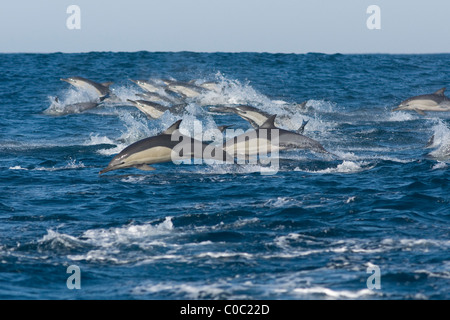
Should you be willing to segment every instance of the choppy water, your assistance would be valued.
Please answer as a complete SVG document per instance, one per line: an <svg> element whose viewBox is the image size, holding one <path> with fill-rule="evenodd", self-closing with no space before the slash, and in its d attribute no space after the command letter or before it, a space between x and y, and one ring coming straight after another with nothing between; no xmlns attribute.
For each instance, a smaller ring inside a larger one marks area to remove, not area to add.
<svg viewBox="0 0 450 320"><path fill-rule="evenodd" d="M0 299L397 299L450 299L450 198L449 194L450 114L431 113L424 117L412 112L391 112L394 106L410 96L433 92L449 83L450 55L331 55L317 54L295 55L243 53L136 53L40 54L0 54ZM178 119L168 112L159 120L147 120L137 109L120 102L110 102L80 114L58 115L65 105L85 101L90 93L77 90L58 79L70 76L82 76L99 82L113 81L112 90L121 100L134 99L142 90L129 80L172 78L180 80L218 81L223 89L220 93L210 92L191 100L181 128L187 131L194 120L201 120L205 129L231 123L236 128L250 129L247 122L235 115L208 114L204 106L225 103L254 104L264 111L289 116L279 126L293 130L304 119L310 120L304 134L317 140L338 157L329 158L305 151L282 152L279 173L272 175L261 175L262 166L189 165L159 164L152 173L129 169L98 175L114 155L133 142L156 134ZM81 289L68 290L66 284L70 264L81 269ZM367 289L367 267L380 267L381 289ZM294 109L293 104L306 101L309 108L303 112ZM436 137L430 148L424 148L432 135ZM57 95L60 100L59 106L52 102Z"/></svg>

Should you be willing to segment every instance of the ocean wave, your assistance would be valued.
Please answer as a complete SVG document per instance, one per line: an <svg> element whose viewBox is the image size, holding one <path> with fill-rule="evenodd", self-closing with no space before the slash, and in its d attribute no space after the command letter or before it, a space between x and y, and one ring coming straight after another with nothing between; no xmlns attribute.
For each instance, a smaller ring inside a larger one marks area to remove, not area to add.
<svg viewBox="0 0 450 320"><path fill-rule="evenodd" d="M294 171L299 171L313 173L327 174L334 173L358 173L364 171L370 170L376 166L375 164L371 164L363 161L359 162L345 160L335 168L329 168L321 170L312 170L302 169L298 167L295 168Z"/></svg>
<svg viewBox="0 0 450 320"><path fill-rule="evenodd" d="M61 167L41 167L25 168L19 165L9 167L9 170L16 170L35 171L48 171L53 172L51 171L71 170L84 168L86 167L83 162L79 161L75 159L70 159L67 163L67 164Z"/></svg>
<svg viewBox="0 0 450 320"><path fill-rule="evenodd" d="M180 296L189 299L218 299L230 296L228 286L224 284L212 284L182 283L184 284L167 282L168 283L152 283L135 287L132 291L132 294L137 295L145 295L158 293L159 295ZM248 297L245 295L240 295L237 297L243 298Z"/></svg>

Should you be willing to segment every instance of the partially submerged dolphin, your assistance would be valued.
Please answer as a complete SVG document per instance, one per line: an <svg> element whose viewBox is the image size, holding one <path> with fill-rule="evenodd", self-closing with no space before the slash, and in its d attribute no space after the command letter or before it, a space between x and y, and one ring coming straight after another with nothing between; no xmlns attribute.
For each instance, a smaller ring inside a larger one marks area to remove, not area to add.
<svg viewBox="0 0 450 320"><path fill-rule="evenodd" d="M180 95L184 97L185 98L192 98L196 97L205 92L209 90L205 88L200 86L195 85L191 82L182 82L178 81L164 80L167 85L167 89Z"/></svg>
<svg viewBox="0 0 450 320"><path fill-rule="evenodd" d="M256 129L260 128L272 115L268 113L251 106L247 105L239 105L234 107L226 106L210 106L209 111L213 112L234 113L238 115L242 118L246 120ZM297 133L303 134L306 125L309 121L302 120L304 121L297 131Z"/></svg>
<svg viewBox="0 0 450 320"><path fill-rule="evenodd" d="M136 84L144 90L148 92L156 93L157 92L161 90L161 87L157 85L152 81L144 80L137 80L129 79Z"/></svg>
<svg viewBox="0 0 450 320"><path fill-rule="evenodd" d="M184 135L179 132L179 127L182 120L178 120L161 134L151 137L143 139L130 145L113 158L106 168L100 171L99 175L113 170L129 168L133 167L142 170L154 170L156 169L148 165L153 164L169 162L175 160L198 158L199 159L210 159L219 160L226 159L227 156L221 148L211 148L200 141ZM204 152L208 147L210 152Z"/></svg>
<svg viewBox="0 0 450 320"><path fill-rule="evenodd" d="M138 96L138 97L151 102L160 102L173 103L180 104L181 102L180 100L175 98L175 97L164 96L158 93L154 92L144 92L146 93L140 93L135 95Z"/></svg>
<svg viewBox="0 0 450 320"><path fill-rule="evenodd" d="M168 111L175 115L181 115L185 110L186 104L181 104L170 107L167 107L157 103L144 100L133 100L127 99L127 101L133 104L149 118L152 119L158 119L167 111Z"/></svg>
<svg viewBox="0 0 450 320"><path fill-rule="evenodd" d="M425 115L425 112L430 111L450 111L450 99L445 94L446 88L442 88L431 94L428 94L416 96L410 98L400 103L400 105L392 111L405 110L413 110L422 115Z"/></svg>
<svg viewBox="0 0 450 320"><path fill-rule="evenodd" d="M276 127L274 123L276 115L272 115L257 129L255 131L242 134L227 141L223 144L223 148L227 153L235 156L240 155L244 155L246 156L259 154L261 147L264 146L264 150L268 152L280 150L295 149L305 149L320 153L330 154L319 142L303 135ZM278 137L275 136L277 133Z"/></svg>
<svg viewBox="0 0 450 320"><path fill-rule="evenodd" d="M98 102L93 101L83 102L74 103L65 105L61 105L58 97L55 97L54 102L48 109L43 112L48 114L61 116L71 114L81 113L90 109L92 109L100 105L104 98L100 98Z"/></svg>
<svg viewBox="0 0 450 320"><path fill-rule="evenodd" d="M208 82L204 82L200 84L199 85L199 86L208 90L217 92L218 94L221 90L221 89L218 82L212 81L206 81Z"/></svg>
<svg viewBox="0 0 450 320"><path fill-rule="evenodd" d="M100 97L105 97L110 93L110 89L109 88L112 83L113 85L113 82L98 83L88 79L82 77L76 76L77 77L61 78L60 80L67 82L76 87L79 88L96 92Z"/></svg>

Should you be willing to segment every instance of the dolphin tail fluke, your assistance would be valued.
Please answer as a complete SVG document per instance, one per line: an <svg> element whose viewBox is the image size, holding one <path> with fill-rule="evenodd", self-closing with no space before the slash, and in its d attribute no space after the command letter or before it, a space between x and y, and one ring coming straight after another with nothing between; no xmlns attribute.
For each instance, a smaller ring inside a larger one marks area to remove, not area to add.
<svg viewBox="0 0 450 320"><path fill-rule="evenodd" d="M429 140L427 143L428 144L424 147L426 148L430 148L434 145L435 139L435 135L433 135Z"/></svg>
<svg viewBox="0 0 450 320"><path fill-rule="evenodd" d="M303 118L302 124L298 130L297 129L297 133L302 134L304 133L305 126L309 123L309 120L305 121Z"/></svg>

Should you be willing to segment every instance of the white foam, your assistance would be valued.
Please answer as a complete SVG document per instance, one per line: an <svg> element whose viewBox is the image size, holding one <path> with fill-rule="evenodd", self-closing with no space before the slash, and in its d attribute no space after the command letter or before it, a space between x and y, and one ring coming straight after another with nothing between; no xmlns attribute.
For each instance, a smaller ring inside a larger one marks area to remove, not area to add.
<svg viewBox="0 0 450 320"><path fill-rule="evenodd" d="M37 167L33 169L24 168L19 165L11 167L9 167L9 170L21 170L42 171L50 171L71 170L76 169L85 168L85 165L80 161L75 160L77 159L70 159L67 163L67 164L61 167L50 167L52 168L46 167Z"/></svg>
<svg viewBox="0 0 450 320"><path fill-rule="evenodd" d="M311 287L309 288L297 288L292 291L295 293L301 295L322 295L327 298L338 299L357 299L376 294L376 292L368 289L364 289L357 291L342 290L338 291L323 287Z"/></svg>
<svg viewBox="0 0 450 320"><path fill-rule="evenodd" d="M358 162L349 161L344 159L343 163L339 164L336 168L329 168L321 170L314 171L312 170L306 170L298 168L298 167L293 170L296 171L300 171L314 173L319 173L323 174L332 173L358 173L364 171L369 170L375 167L375 165L372 165L367 162L362 161Z"/></svg>
<svg viewBox="0 0 450 320"><path fill-rule="evenodd" d="M423 269L415 271L415 273L423 273L427 275L429 277L446 279L450 279L450 271L434 272L428 270L424 270Z"/></svg>
<svg viewBox="0 0 450 320"><path fill-rule="evenodd" d="M61 233L51 230L47 230L47 234L37 242L40 244L50 243L51 246L62 245L67 247L82 246L90 245L96 247L84 254L74 255L69 255L68 258L72 260L85 260L108 261L119 263L125 263L129 262L126 258L120 259L116 256L121 252L117 248L123 245L136 245L145 248L157 245L163 247L167 244L161 241L155 240L155 236L170 234L174 228L170 217L167 217L164 221L156 225L147 224L137 225L130 225L123 227L104 229L93 229L85 231L81 236L76 237Z"/></svg>
<svg viewBox="0 0 450 320"><path fill-rule="evenodd" d="M173 225L171 217L167 217L164 221L155 226L150 224L136 225L132 225L123 227L107 229L98 229L86 230L81 237L85 242L103 247L108 247L115 246L118 244L122 244L139 243L144 239L158 235L167 234L173 230Z"/></svg>
<svg viewBox="0 0 450 320"><path fill-rule="evenodd" d="M223 294L228 294L227 288L221 288L221 284L214 284L210 285L190 283L190 284L185 283L181 284L168 282L170 283L153 283L136 287L132 290L132 294L140 295L143 294L150 294L167 292L185 296L189 299L201 299L207 297L218 297Z"/></svg>
<svg viewBox="0 0 450 320"><path fill-rule="evenodd" d="M254 255L247 253L242 253L224 252L206 252L196 255L197 258L212 258L216 259L225 258L234 258L236 257L248 259L252 259Z"/></svg>
<svg viewBox="0 0 450 320"><path fill-rule="evenodd" d="M399 111L401 112L392 112L389 116L387 120L387 121L394 122L409 121L418 119L417 118L417 116L413 116L411 113L403 112Z"/></svg>
<svg viewBox="0 0 450 320"><path fill-rule="evenodd" d="M432 168L432 170L439 170L448 168L448 165L444 162L442 162L438 161L437 164L435 164Z"/></svg>
<svg viewBox="0 0 450 320"><path fill-rule="evenodd" d="M159 130L158 128L150 129L147 119L143 116L136 118L131 113L125 112L119 113L119 118L124 124L126 128L126 131L123 131L119 139L129 144L137 141L147 137L153 136L157 134Z"/></svg>
<svg viewBox="0 0 450 320"><path fill-rule="evenodd" d="M99 154L108 156L117 154L121 152L122 150L128 146L128 144L127 144L120 143L116 145L116 147L104 149L100 149L96 151Z"/></svg>
<svg viewBox="0 0 450 320"><path fill-rule="evenodd" d="M24 168L20 166L12 166L14 167L9 167L9 170L29 170L26 168Z"/></svg>
<svg viewBox="0 0 450 320"><path fill-rule="evenodd" d="M264 204L265 207L277 208L281 207L283 208L293 206L300 206L303 204L302 202L290 197L277 197L279 198L267 200Z"/></svg>
<svg viewBox="0 0 450 320"><path fill-rule="evenodd" d="M117 143L115 143L109 138L105 136L99 136L99 134L97 134L91 133L89 139L84 142L84 145L89 146L105 144L115 145Z"/></svg>

